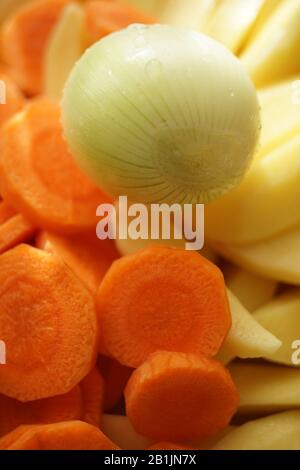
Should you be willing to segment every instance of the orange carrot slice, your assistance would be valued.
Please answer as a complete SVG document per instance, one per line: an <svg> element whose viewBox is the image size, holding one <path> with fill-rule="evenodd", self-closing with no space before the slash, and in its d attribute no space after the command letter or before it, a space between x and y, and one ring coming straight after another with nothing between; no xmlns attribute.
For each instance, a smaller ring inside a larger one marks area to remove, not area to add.
<svg viewBox="0 0 300 470"><path fill-rule="evenodd" d="M24 218L22 214L17 214L9 219L4 223L0 225L0 254L1 254L19 244L27 241L31 239L36 231L36 227L30 222Z"/></svg>
<svg viewBox="0 0 300 470"><path fill-rule="evenodd" d="M120 30L133 23L151 24L156 22L154 18L147 14L131 6L117 2L118 1L112 2L98 0L94 0L86 3L86 23L91 43L95 42L107 35L113 32Z"/></svg>
<svg viewBox="0 0 300 470"><path fill-rule="evenodd" d="M27 431L8 448L8 450L94 450L118 450L119 448L111 441L96 427L84 422L78 421L70 421L60 423L38 426Z"/></svg>
<svg viewBox="0 0 300 470"><path fill-rule="evenodd" d="M4 201L1 201L0 204L0 224L3 224L8 220L15 215L16 215L16 211Z"/></svg>
<svg viewBox="0 0 300 470"><path fill-rule="evenodd" d="M219 268L195 252L159 246L152 246L114 262L104 278L97 293L97 304L99 319L102 329L102 339L105 349L122 364L132 367L137 367L153 352L161 349L165 350L197 353L212 356L216 354L228 333L231 323L231 317L228 304L223 276Z"/></svg>
<svg viewBox="0 0 300 470"><path fill-rule="evenodd" d="M104 382L102 377L96 366L83 380L80 385L81 389L83 405L83 414L81 419L86 422L95 426L99 427L101 420L103 406L104 386Z"/></svg>
<svg viewBox="0 0 300 470"><path fill-rule="evenodd" d="M29 94L38 94L42 91L43 79L43 67L44 55L49 38L58 20L63 9L69 0L36 0L18 9L7 21L3 27L2 39L3 49L3 55L6 61L11 66L11 73L20 87Z"/></svg>
<svg viewBox="0 0 300 470"><path fill-rule="evenodd" d="M88 291L61 260L55 256L26 245L20 245L0 255L0 323L1 339L5 342L7 350L7 364L0 368L0 393L25 402L67 393L87 375L94 365L98 340L98 328L93 299Z"/></svg>
<svg viewBox="0 0 300 470"><path fill-rule="evenodd" d="M0 97L1 101L0 108L0 127L12 116L16 113L22 109L25 103L25 99L22 93L14 81L6 74L0 71Z"/></svg>
<svg viewBox="0 0 300 470"><path fill-rule="evenodd" d="M49 252L55 253L60 256L69 267L94 295L103 278L113 261L120 257L112 240L99 240L96 236L95 231L78 235L62 236L47 232L43 232L38 235L36 242L36 246Z"/></svg>
<svg viewBox="0 0 300 470"><path fill-rule="evenodd" d="M131 374L133 371L133 369L122 365L112 358L100 356L98 362L98 366L104 379L105 384L104 391L104 401L103 410L106 412L112 411L115 407L121 401L125 387Z"/></svg>
<svg viewBox="0 0 300 470"><path fill-rule="evenodd" d="M34 425L21 425L1 438L0 439L0 450L5 450L9 447L28 431L33 429Z"/></svg>
<svg viewBox="0 0 300 470"><path fill-rule="evenodd" d="M69 393L50 398L24 403L0 394L0 436L3 436L23 424L45 424L63 421L80 419L82 413L81 392L80 387L76 385Z"/></svg>
<svg viewBox="0 0 300 470"><path fill-rule="evenodd" d="M0 185L1 193L6 201L18 210L34 224L51 230L63 232L78 232L96 226L96 209L99 204L112 201L84 175L75 163L62 136L62 130L60 120L60 109L58 104L46 99L42 99L31 102L20 114L18 114L3 126L0 147L1 158L0 163Z"/></svg>
<svg viewBox="0 0 300 470"><path fill-rule="evenodd" d="M154 439L184 442L189 439L211 437L227 426L238 406L238 394L230 375L223 365L215 360L192 354L165 352L157 352L150 356L131 376L125 390L125 398L127 415L137 432Z"/></svg>

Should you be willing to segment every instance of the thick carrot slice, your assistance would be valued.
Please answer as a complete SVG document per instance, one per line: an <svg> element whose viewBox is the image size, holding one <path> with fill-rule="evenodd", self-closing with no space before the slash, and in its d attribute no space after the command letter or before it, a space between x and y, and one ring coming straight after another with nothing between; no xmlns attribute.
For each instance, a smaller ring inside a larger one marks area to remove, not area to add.
<svg viewBox="0 0 300 470"><path fill-rule="evenodd" d="M44 55L49 38L58 20L63 9L69 0L35 0L17 10L7 21L3 27L3 55L7 63L11 66L12 74L19 86L25 91L30 94L38 94L42 91L43 81L43 67Z"/></svg>
<svg viewBox="0 0 300 470"><path fill-rule="evenodd" d="M84 234L67 236L62 236L47 232L43 232L39 234L36 240L36 246L49 252L55 253L59 255L91 292L95 294L103 278L113 261L120 257L112 240L99 240L96 236L95 231Z"/></svg>
<svg viewBox="0 0 300 470"><path fill-rule="evenodd" d="M93 299L87 290L62 261L55 256L26 245L21 245L0 255L0 324L1 338L7 347L7 364L0 368L0 393L25 402L67 393L87 375L94 365L98 340L98 328Z"/></svg>
<svg viewBox="0 0 300 470"><path fill-rule="evenodd" d="M82 403L83 413L81 419L86 422L95 426L99 427L101 420L103 406L104 388L104 381L96 366L83 380L80 385L82 396Z"/></svg>
<svg viewBox="0 0 300 470"><path fill-rule="evenodd" d="M35 425L21 425L1 438L0 439L0 450L5 450L9 447L28 431L33 429Z"/></svg>
<svg viewBox="0 0 300 470"><path fill-rule="evenodd" d="M19 244L27 241L31 239L35 232L37 228L30 222L24 218L22 214L17 214L9 219L4 223L0 225L0 254L1 254Z"/></svg>
<svg viewBox="0 0 300 470"><path fill-rule="evenodd" d="M238 394L230 375L223 365L215 360L192 354L165 352L156 352L133 373L125 389L125 398L127 415L137 432L154 439L184 442L189 439L211 437L227 426L238 405Z"/></svg>
<svg viewBox="0 0 300 470"><path fill-rule="evenodd" d="M0 147L1 158L0 163L0 189L4 199L32 222L50 230L65 232L78 232L96 226L96 207L103 202L112 201L86 177L77 166L62 136L62 130L60 120L60 108L58 104L46 99L41 99L32 102L19 114L3 126Z"/></svg>
<svg viewBox="0 0 300 470"><path fill-rule="evenodd" d="M22 93L16 84L8 75L4 73L0 69L0 127L12 116L20 110L21 110L25 103L25 99Z"/></svg>
<svg viewBox="0 0 300 470"><path fill-rule="evenodd" d="M223 276L219 268L195 252L159 246L152 246L133 254L115 261L103 280L97 293L97 302L99 318L102 329L102 339L105 349L122 364L132 367L137 367L147 358L149 354L158 350L165 350L196 353L212 356L217 353L227 334L231 324L231 317L227 300Z"/></svg>
<svg viewBox="0 0 300 470"><path fill-rule="evenodd" d="M0 436L3 436L19 426L25 424L45 424L63 421L80 419L82 413L81 392L80 387L76 385L69 393L50 398L24 403L0 394Z"/></svg>
<svg viewBox="0 0 300 470"><path fill-rule="evenodd" d="M134 369L124 366L116 361L115 359L103 356L100 356L98 360L98 366L100 370L105 382L104 393L104 402L103 409L106 413L114 409L117 404L121 401L125 387L131 374Z"/></svg>
<svg viewBox="0 0 300 470"><path fill-rule="evenodd" d="M154 18L147 14L129 5L119 3L118 1L112 2L98 0L94 0L86 3L86 23L90 41L92 43L113 32L120 30L133 23L151 24L156 22Z"/></svg>
<svg viewBox="0 0 300 470"><path fill-rule="evenodd" d="M148 446L148 450L193 450L193 448L191 447L186 446L182 444L178 444L169 442L160 442L154 444L149 447Z"/></svg>
<svg viewBox="0 0 300 470"><path fill-rule="evenodd" d="M119 448L96 427L80 421L69 421L60 423L41 426L38 426L27 431L8 448L8 450L25 450L29 449L36 450L118 450Z"/></svg>
<svg viewBox="0 0 300 470"><path fill-rule="evenodd" d="M0 204L0 224L3 224L8 220L15 215L16 215L16 211L4 201L1 201Z"/></svg>

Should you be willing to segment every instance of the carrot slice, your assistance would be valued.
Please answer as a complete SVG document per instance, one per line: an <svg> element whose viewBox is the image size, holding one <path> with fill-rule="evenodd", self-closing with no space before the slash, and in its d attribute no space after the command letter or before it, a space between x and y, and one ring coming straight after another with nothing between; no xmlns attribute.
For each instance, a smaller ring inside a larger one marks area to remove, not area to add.
<svg viewBox="0 0 300 470"><path fill-rule="evenodd" d="M105 382L104 393L104 400L103 411L108 412L114 409L117 404L121 401L125 387L131 374L133 371L133 369L122 365L112 358L100 356L98 360L98 366L100 370Z"/></svg>
<svg viewBox="0 0 300 470"><path fill-rule="evenodd" d="M127 415L136 431L148 437L158 440L169 440L183 442L189 439L211 437L227 426L238 406L238 393L227 369L220 362L197 355L162 351L153 354L137 369L133 373L125 389L125 398Z"/></svg>
<svg viewBox="0 0 300 470"><path fill-rule="evenodd" d="M27 431L8 448L8 450L89 450L119 450L119 448L96 427L84 422L78 421L69 421L60 423L38 426Z"/></svg>
<svg viewBox="0 0 300 470"><path fill-rule="evenodd" d="M118 1L112 2L97 0L87 2L85 10L86 12L86 23L90 41L92 43L113 32L120 30L133 23L151 24L157 22L154 18L147 14L131 6L117 2Z"/></svg>
<svg viewBox="0 0 300 470"><path fill-rule="evenodd" d="M149 449L147 450L195 450L191 447L189 447L182 444L178 444L169 442L164 441L166 442L162 442L156 443L147 448Z"/></svg>
<svg viewBox="0 0 300 470"><path fill-rule="evenodd" d="M81 392L80 387L76 385L69 393L50 398L24 403L0 394L0 436L3 436L19 426L25 424L45 424L63 421L79 419L82 413Z"/></svg>
<svg viewBox="0 0 300 470"><path fill-rule="evenodd" d="M97 293L97 304L99 319L102 329L102 339L105 349L122 364L132 367L137 367L153 352L161 349L173 351L197 353L212 356L217 353L229 330L231 323L231 317L228 304L223 276L219 268L195 252L160 246L152 246L114 262L103 280Z"/></svg>
<svg viewBox="0 0 300 470"><path fill-rule="evenodd" d="M9 447L28 431L33 429L35 425L21 425L15 429L7 434L1 438L0 439L0 450L5 450Z"/></svg>
<svg viewBox="0 0 300 470"><path fill-rule="evenodd" d="M21 91L16 84L8 75L4 73L0 69L0 127L12 116L16 113L22 109L25 103L25 99Z"/></svg>
<svg viewBox="0 0 300 470"><path fill-rule="evenodd" d="M101 420L103 406L104 386L104 382L102 377L96 366L83 380L80 385L82 395L83 407L83 414L81 418L84 421L95 426L99 427Z"/></svg>
<svg viewBox="0 0 300 470"><path fill-rule="evenodd" d="M96 236L95 231L84 234L67 236L62 236L47 232L41 232L36 239L36 246L49 252L58 254L70 268L94 295L95 294L103 278L113 261L120 257L112 240L99 240Z"/></svg>
<svg viewBox="0 0 300 470"><path fill-rule="evenodd" d="M67 393L87 375L94 365L98 340L98 328L93 299L86 289L63 262L57 257L27 245L21 245L0 255L0 324L1 338L7 346L7 364L0 368L0 392L12 398L25 402Z"/></svg>
<svg viewBox="0 0 300 470"><path fill-rule="evenodd" d="M6 222L8 220L15 215L16 215L16 211L4 201L1 201L0 204L0 224L2 224Z"/></svg>
<svg viewBox="0 0 300 470"><path fill-rule="evenodd" d="M9 219L4 223L0 225L0 254L1 254L19 244L27 241L31 239L35 232L37 228L30 222L24 218L22 214L17 214Z"/></svg>
<svg viewBox="0 0 300 470"><path fill-rule="evenodd" d="M4 58L11 68L11 73L20 87L29 94L38 94L42 91L43 81L43 67L44 55L49 38L58 20L63 9L70 0L36 0L20 8L4 23L2 36L3 52Z"/></svg>
<svg viewBox="0 0 300 470"><path fill-rule="evenodd" d="M50 230L65 232L78 232L96 226L96 207L103 202L112 202L109 198L86 177L77 166L62 136L62 130L60 120L60 108L58 104L48 99L40 99L32 102L25 107L24 111L18 114L3 126L0 147L1 158L0 163L0 185L1 193L6 201L18 210L33 223Z"/></svg>

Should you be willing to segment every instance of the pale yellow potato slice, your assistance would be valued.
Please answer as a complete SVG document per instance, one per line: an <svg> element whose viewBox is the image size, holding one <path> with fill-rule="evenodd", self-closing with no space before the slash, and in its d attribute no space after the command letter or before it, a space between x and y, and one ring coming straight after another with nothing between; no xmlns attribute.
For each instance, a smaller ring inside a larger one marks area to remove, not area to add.
<svg viewBox="0 0 300 470"><path fill-rule="evenodd" d="M284 293L278 296L254 312L254 316L257 321L282 341L282 345L275 353L266 356L266 358L277 363L289 366L299 366L300 350L300 289L292 289L292 290ZM296 341L299 341L298 348L293 347Z"/></svg>
<svg viewBox="0 0 300 470"><path fill-rule="evenodd" d="M161 23L169 24L174 26L187 28L197 30L204 30L217 4L222 2L219 0L166 0L162 13L159 18Z"/></svg>
<svg viewBox="0 0 300 470"><path fill-rule="evenodd" d="M252 0L248 1L242 0L222 0L212 17L206 30L207 33L230 49L233 53L238 53L244 42L260 11L264 4L264 0Z"/></svg>
<svg viewBox="0 0 300 470"><path fill-rule="evenodd" d="M281 5L285 0L264 0L264 3L254 24L250 31L245 45L246 47L251 44L251 43L258 34L265 26L266 22L270 20L271 16L275 13L277 7Z"/></svg>
<svg viewBox="0 0 300 470"><path fill-rule="evenodd" d="M210 242L214 250L221 255L243 267L263 276L268 277L277 281L293 284L300 285L300 226L278 236L258 243L242 246Z"/></svg>
<svg viewBox="0 0 300 470"><path fill-rule="evenodd" d="M259 415L272 413L291 409L300 408L300 369L292 368L270 364L257 364L241 362L234 362L229 365L230 372L240 395L240 401L238 413L244 415Z"/></svg>
<svg viewBox="0 0 300 470"><path fill-rule="evenodd" d="M278 285L274 280L268 279L231 264L224 267L223 270L226 284L231 291L240 301L245 308L250 312L252 312L270 300L274 295Z"/></svg>
<svg viewBox="0 0 300 470"><path fill-rule="evenodd" d="M45 53L44 72L44 91L46 95L55 98L60 98L66 81L72 68L83 52L85 47L85 17L83 8L78 3L70 3L65 7L59 20L51 36Z"/></svg>
<svg viewBox="0 0 300 470"><path fill-rule="evenodd" d="M281 145L296 134L300 132L300 74L291 79L266 88L260 91L258 95L261 108L261 116L262 128L260 142L260 148L258 154L258 159L267 153L274 149L274 147Z"/></svg>
<svg viewBox="0 0 300 470"><path fill-rule="evenodd" d="M300 450L300 411L295 410L276 414L263 418L251 421L237 428L221 439L213 448L215 450Z"/></svg>
<svg viewBox="0 0 300 470"><path fill-rule="evenodd" d="M103 414L101 422L101 429L103 433L122 449L129 450L141 450L145 449L155 442L137 433L126 416L117 415Z"/></svg>
<svg viewBox="0 0 300 470"><path fill-rule="evenodd" d="M279 80L299 72L300 64L300 30L299 26L300 22L300 4L299 0L286 0L281 3L267 22L245 50L241 57L246 68L257 86L260 87Z"/></svg>
<svg viewBox="0 0 300 470"><path fill-rule="evenodd" d="M274 236L300 223L300 212L299 208L300 192L299 180L300 176L299 156L300 152L300 134L296 136L258 161L255 162L244 180L240 185L212 203L206 205L206 234L209 239L234 244L247 244L257 242Z"/></svg>
<svg viewBox="0 0 300 470"><path fill-rule="evenodd" d="M243 358L257 358L273 354L281 347L281 341L256 321L256 320L245 308L231 291L227 288L227 292L232 318L232 325L224 344L218 356L218 359L227 363L236 356Z"/></svg>

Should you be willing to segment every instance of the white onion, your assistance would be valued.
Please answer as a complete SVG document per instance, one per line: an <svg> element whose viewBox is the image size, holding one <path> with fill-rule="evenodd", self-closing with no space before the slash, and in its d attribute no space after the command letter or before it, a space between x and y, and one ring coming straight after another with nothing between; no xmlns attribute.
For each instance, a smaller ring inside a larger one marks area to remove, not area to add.
<svg viewBox="0 0 300 470"><path fill-rule="evenodd" d="M129 199L147 203L155 202L204 203L221 195L240 181L249 165L257 144L260 126L258 101L254 87L239 61L222 45L202 34L196 32L163 25L133 25L128 28L104 38L87 50L74 68L65 87L62 105L64 131L71 150L79 163L99 185L114 195L128 195Z"/></svg>

